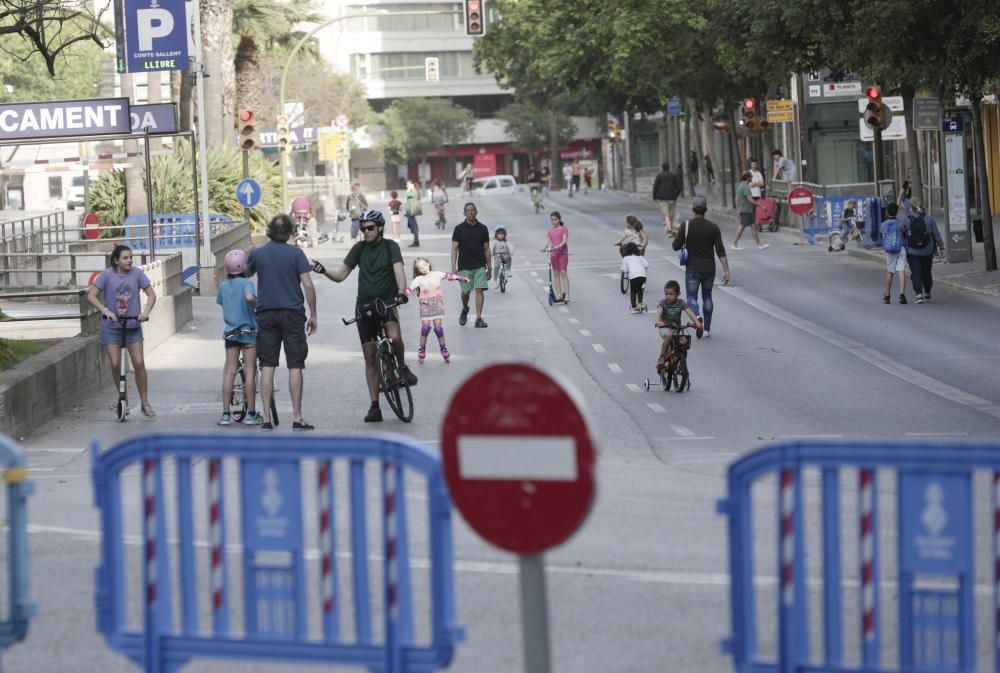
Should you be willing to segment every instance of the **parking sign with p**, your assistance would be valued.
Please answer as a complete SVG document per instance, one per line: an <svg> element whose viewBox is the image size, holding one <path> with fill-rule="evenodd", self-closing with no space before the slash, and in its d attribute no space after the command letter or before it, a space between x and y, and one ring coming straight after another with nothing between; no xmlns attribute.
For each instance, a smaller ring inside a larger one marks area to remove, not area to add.
<svg viewBox="0 0 1000 673"><path fill-rule="evenodd" d="M118 0L124 3L126 55L127 72L187 70L189 66L187 21L185 0Z"/></svg>

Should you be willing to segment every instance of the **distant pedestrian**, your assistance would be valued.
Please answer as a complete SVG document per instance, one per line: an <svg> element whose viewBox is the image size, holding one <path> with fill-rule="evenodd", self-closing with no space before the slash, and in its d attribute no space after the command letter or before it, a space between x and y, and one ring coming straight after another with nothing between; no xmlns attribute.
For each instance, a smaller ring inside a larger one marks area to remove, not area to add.
<svg viewBox="0 0 1000 673"><path fill-rule="evenodd" d="M354 183L351 187L351 193L347 196L346 205L351 221L351 237L352 241L356 240L359 234L359 228L360 224L359 217L369 207L366 198L362 192L359 183Z"/></svg>
<svg viewBox="0 0 1000 673"><path fill-rule="evenodd" d="M736 190L736 199L739 215L739 225L736 236L731 246L732 250L740 251L739 241L745 229L749 227L753 239L760 250L766 249L770 244L762 244L755 219L756 201L751 197L750 188L751 173L747 171L742 174L740 182Z"/></svg>
<svg viewBox="0 0 1000 673"><path fill-rule="evenodd" d="M540 173L540 179L542 192L545 197L549 196L550 185L551 181L551 171L547 161L543 163Z"/></svg>
<svg viewBox="0 0 1000 673"><path fill-rule="evenodd" d="M688 166L687 164L689 191L693 196L696 192L695 188L699 181L699 163L697 155L695 151L691 150L688 156Z"/></svg>
<svg viewBox="0 0 1000 673"><path fill-rule="evenodd" d="M664 232L670 236L675 236L676 203L681 191L678 175L671 171L669 162L663 162L662 171L655 177L653 188L653 198L660 210L663 220Z"/></svg>
<svg viewBox="0 0 1000 673"><path fill-rule="evenodd" d="M915 302L920 304L931 300L931 292L933 285L932 268L935 249L938 253L939 259L944 259L945 247L937 223L931 215L927 214L920 205L916 204L912 208L904 228L906 239L906 258L910 269L912 286L916 295Z"/></svg>
<svg viewBox="0 0 1000 673"><path fill-rule="evenodd" d="M776 180L780 180L791 183L797 181L797 172L795 162L785 157L780 149L775 149L772 153L773 166L772 179Z"/></svg>
<svg viewBox="0 0 1000 673"><path fill-rule="evenodd" d="M639 247L634 243L628 243L623 249L622 271L626 273L629 280L630 294L630 313L639 313L647 310L644 301L644 289L646 281L648 262L640 252Z"/></svg>
<svg viewBox="0 0 1000 673"><path fill-rule="evenodd" d="M572 184L572 168L570 164L564 164L562 170L564 184L568 191L570 197L574 196L573 195Z"/></svg>
<svg viewBox="0 0 1000 673"><path fill-rule="evenodd" d="M585 193L588 193L592 186L593 170L589 167L584 169L583 175L583 179L585 187Z"/></svg>
<svg viewBox="0 0 1000 673"><path fill-rule="evenodd" d="M580 191L582 172L582 167L578 158L575 158L571 165L571 178L572 192L577 193Z"/></svg>
<svg viewBox="0 0 1000 673"><path fill-rule="evenodd" d="M459 180L462 185L465 192L468 193L472 190L473 176L474 174L471 162L470 164L466 164L459 176Z"/></svg>
<svg viewBox="0 0 1000 673"><path fill-rule="evenodd" d="M714 185L716 183L716 179L712 162L710 155L706 154L704 156L704 164L707 178L710 183Z"/></svg>
<svg viewBox="0 0 1000 673"><path fill-rule="evenodd" d="M680 226L672 245L673 249L678 251L687 245L688 259L685 273L686 293L686 300L696 314L700 313L698 297L700 290L704 321L704 337L709 338L714 307L712 295L716 272L715 259L716 254L723 267L723 284L729 284L731 277L727 257L718 225L706 219L707 203L703 196L695 196L692 204L693 218Z"/></svg>
<svg viewBox="0 0 1000 673"><path fill-rule="evenodd" d="M898 210L898 204L894 202L887 205L886 212L889 218L881 223L882 247L886 257L886 266L887 270L883 298L884 304L890 304L893 279L894 274L898 277L899 295L899 304L908 304L905 294L905 273L907 262L907 254L904 239L904 228L897 218Z"/></svg>
<svg viewBox="0 0 1000 673"><path fill-rule="evenodd" d="M407 180L406 185L405 204L407 221L408 227L412 234L413 240L409 247L419 247L419 228L417 216L422 214L422 206L420 192L413 180Z"/></svg>
<svg viewBox="0 0 1000 673"><path fill-rule="evenodd" d="M760 170L759 165L756 159L752 158L750 161L750 168L749 170L751 174L750 186L751 196L756 200L762 198L765 182L763 174Z"/></svg>
<svg viewBox="0 0 1000 673"><path fill-rule="evenodd" d="M680 192L680 196L684 197L684 167L682 161L678 160L675 165L675 170L678 177L679 186Z"/></svg>
<svg viewBox="0 0 1000 673"><path fill-rule="evenodd" d="M477 209L474 203L470 202L464 205L465 220L456 226L453 232L451 255L451 271L469 279L461 282L461 294L463 307L459 317L459 326L466 326L468 317L470 296L474 289L476 295L476 318L475 327L480 328L489 327L482 317L484 297L491 276L492 254L490 247L490 239L487 227L477 219Z"/></svg>
<svg viewBox="0 0 1000 673"><path fill-rule="evenodd" d="M398 242L400 239L400 231L402 203L398 198L398 193L395 189L390 192L390 200L388 203L393 234L393 238Z"/></svg>

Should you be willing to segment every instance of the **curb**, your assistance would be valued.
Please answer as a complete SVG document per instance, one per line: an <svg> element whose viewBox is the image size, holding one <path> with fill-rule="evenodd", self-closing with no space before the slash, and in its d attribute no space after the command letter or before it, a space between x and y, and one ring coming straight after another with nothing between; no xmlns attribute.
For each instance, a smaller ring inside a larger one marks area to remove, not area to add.
<svg viewBox="0 0 1000 673"><path fill-rule="evenodd" d="M953 289L959 290L996 298L1000 298L1000 275L997 275L997 285L990 287L981 287L957 281L953 277L945 276L936 276L934 279L935 284L943 285ZM863 249L852 248L847 251L850 256L854 258L877 263L881 266L884 266L884 260L883 255L880 251Z"/></svg>

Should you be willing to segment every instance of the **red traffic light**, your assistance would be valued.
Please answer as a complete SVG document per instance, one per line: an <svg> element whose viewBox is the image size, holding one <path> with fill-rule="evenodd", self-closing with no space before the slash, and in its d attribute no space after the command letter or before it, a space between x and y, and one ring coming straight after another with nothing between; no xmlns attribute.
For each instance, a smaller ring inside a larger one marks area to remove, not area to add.
<svg viewBox="0 0 1000 673"><path fill-rule="evenodd" d="M754 99L748 98L743 101L743 108L748 111L753 110L756 104Z"/></svg>
<svg viewBox="0 0 1000 673"><path fill-rule="evenodd" d="M241 122L250 122L253 118L253 113L249 110L241 110L239 114L239 118Z"/></svg>
<svg viewBox="0 0 1000 673"><path fill-rule="evenodd" d="M866 96L870 99L876 99L880 97L881 93L880 88L876 86L866 88Z"/></svg>

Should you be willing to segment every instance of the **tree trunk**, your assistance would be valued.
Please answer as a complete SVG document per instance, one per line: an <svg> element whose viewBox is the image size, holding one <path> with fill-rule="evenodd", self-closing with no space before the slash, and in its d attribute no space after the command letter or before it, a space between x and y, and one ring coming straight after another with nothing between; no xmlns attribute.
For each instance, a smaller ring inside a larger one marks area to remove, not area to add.
<svg viewBox="0 0 1000 673"><path fill-rule="evenodd" d="M129 164L124 173L126 189L126 216L147 215L147 204L142 172L142 166L144 161L142 157L135 157ZM130 102L135 103L134 90L134 74L121 74L121 88L123 96L129 96ZM134 153L138 151L138 142L134 140L125 140L123 150L128 153Z"/></svg>
<svg viewBox="0 0 1000 673"><path fill-rule="evenodd" d="M149 104L157 104L163 102L162 87L162 82L163 74L160 70L147 73L147 99ZM158 138L150 138L150 150L158 150L162 148L162 139Z"/></svg>
<svg viewBox="0 0 1000 673"><path fill-rule="evenodd" d="M919 153L917 139L917 132L913 127L913 101L915 94L915 87L904 86L901 91L904 102L904 114L906 125L906 141L907 145L906 162L903 173L909 175L912 190L915 195L912 202L924 205L924 199L922 167L922 163L919 159Z"/></svg>
<svg viewBox="0 0 1000 673"><path fill-rule="evenodd" d="M180 87L178 99L178 105L179 127L181 131L189 131L193 129L193 102L195 87L195 75L193 71L181 73Z"/></svg>
<svg viewBox="0 0 1000 673"><path fill-rule="evenodd" d="M548 110L549 140L550 187L551 189L561 189L562 185L562 173L559 164L559 152L558 123L556 114L554 110Z"/></svg>
<svg viewBox="0 0 1000 673"><path fill-rule="evenodd" d="M235 65L237 104L239 108L254 111L258 116L262 116L260 86L260 50L254 38L243 36L240 41L236 52ZM270 119L272 114L281 113L275 110L266 110L266 118Z"/></svg>
<svg viewBox="0 0 1000 673"><path fill-rule="evenodd" d="M232 43L233 27L233 11L232 0L214 0L201 4L202 40L204 59L208 76L205 81L205 119L201 121L208 147L222 147L230 143L234 128L233 119L233 66L234 60Z"/></svg>
<svg viewBox="0 0 1000 673"><path fill-rule="evenodd" d="M982 104L983 96L982 92L975 92L969 96L971 104L974 128L974 148L977 171L977 188L980 204L979 211L983 227L985 267L987 271L997 271L997 262L990 201L989 196L989 182L986 167L985 145L983 135Z"/></svg>

